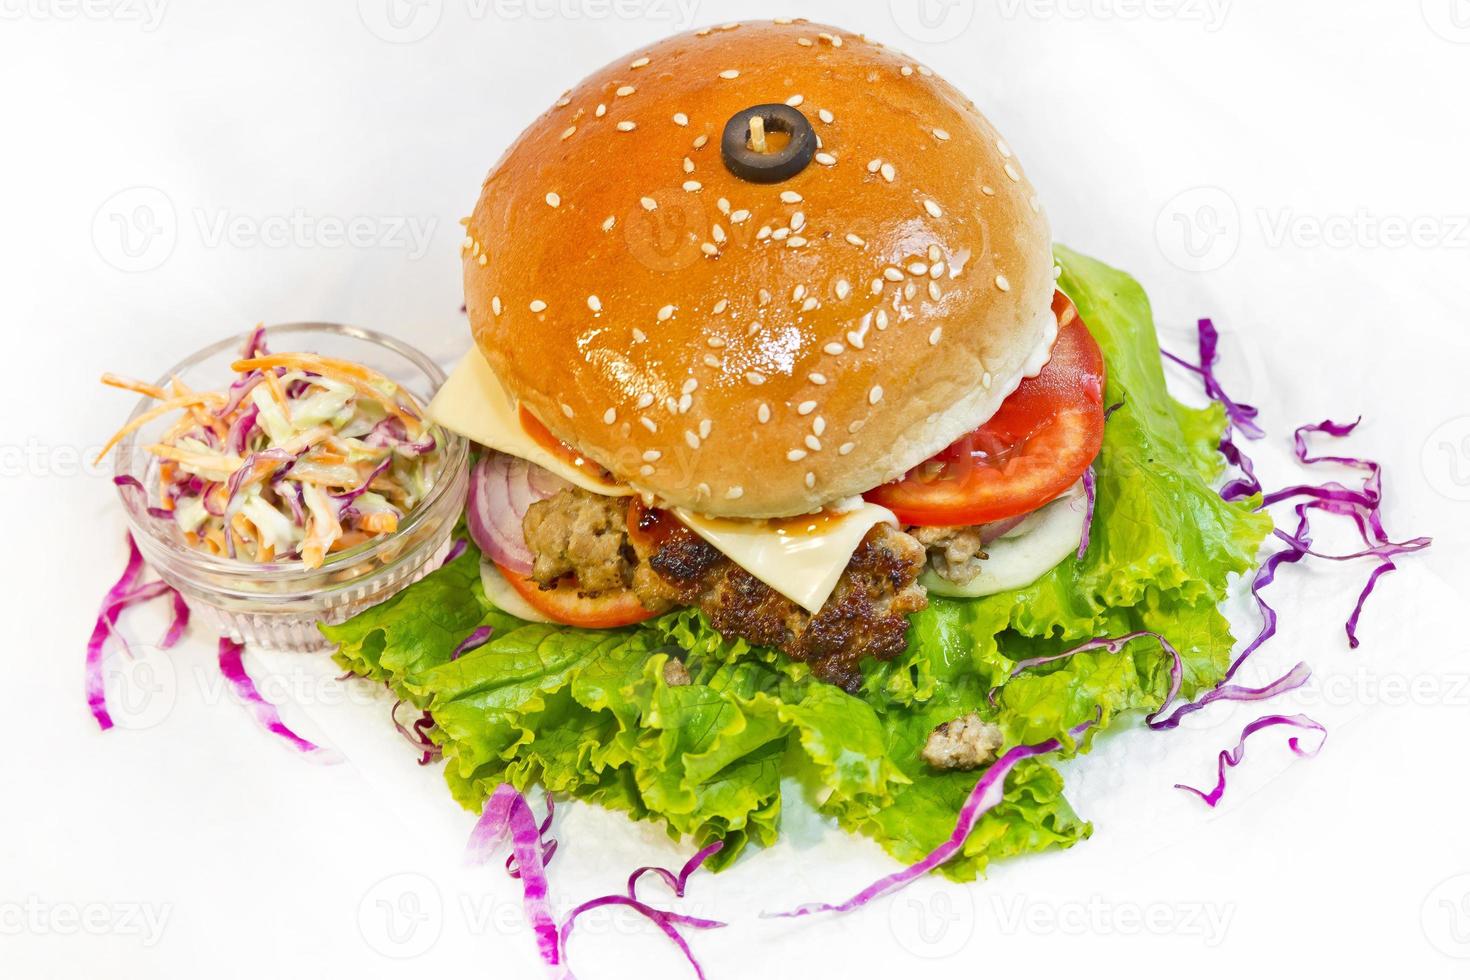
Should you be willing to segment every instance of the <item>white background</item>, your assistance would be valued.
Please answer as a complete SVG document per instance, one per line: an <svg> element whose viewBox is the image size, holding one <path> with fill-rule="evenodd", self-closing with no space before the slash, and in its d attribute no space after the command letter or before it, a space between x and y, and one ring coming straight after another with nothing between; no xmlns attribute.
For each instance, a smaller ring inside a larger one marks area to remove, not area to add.
<svg viewBox="0 0 1470 980"><path fill-rule="evenodd" d="M1384 580L1351 653L1340 628L1367 567L1291 569L1277 592L1286 623L1251 680L1307 658L1318 682L1296 702L1333 729L1320 758L1294 762L1278 736L1262 735L1216 813L1170 787L1211 781L1213 759L1250 712L1210 711L1176 734L1120 733L1070 770L1077 807L1097 823L1093 840L1070 851L1008 864L968 889L931 881L855 917L794 925L757 921L758 911L844 895L892 867L871 845L794 816L788 841L692 888L692 905L735 925L694 939L712 977L1034 975L1111 977L1186 968L1200 978L1303 969L1314 975L1462 976L1470 963L1470 843L1466 843L1467 549L1470 545L1470 325L1466 93L1470 91L1470 4L1464 1L934 0L921 21L914 1L765 3L653 0L401 0L395 28L385 1L0 0L0 318L3 348L4 680L0 687L0 973L8 977L539 976L513 884L496 868L463 870L459 856L470 821L392 733L383 701L333 682L326 662L254 657L247 662L301 730L337 742L351 760L330 768L305 763L260 733L215 677L212 638L197 631L171 656L146 653L148 699L123 712L138 730L97 733L82 699L82 651L100 597L123 563L123 525L108 478L78 463L128 412L132 400L95 384L104 369L150 378L194 348L263 320L332 319L391 331L447 361L464 348L455 223L472 205L483 174L522 127L584 73L674 29L764 14L831 20L907 49L968 91L1015 145L1048 203L1058 239L1136 273L1151 291L1165 343L1187 346L1194 317L1213 314L1226 336L1225 375L1240 396L1261 403L1272 440L1260 448L1268 484L1297 478L1282 452L1292 426L1323 417L1368 417L1353 446L1388 463L1389 530L1437 537L1436 547ZM634 864L682 859L656 829L573 804L559 823L553 890L567 904L614 890ZM573 951L583 977L685 976L677 954L631 920L588 922ZM132 617L134 636L155 637L161 610ZM356 244L333 241L332 222L357 222Z"/></svg>

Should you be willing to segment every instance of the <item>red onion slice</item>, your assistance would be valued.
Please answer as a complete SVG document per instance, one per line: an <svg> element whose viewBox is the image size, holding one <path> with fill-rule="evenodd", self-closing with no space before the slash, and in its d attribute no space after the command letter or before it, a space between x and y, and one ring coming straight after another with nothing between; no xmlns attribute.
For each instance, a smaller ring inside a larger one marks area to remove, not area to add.
<svg viewBox="0 0 1470 980"><path fill-rule="evenodd" d="M530 575L535 559L524 540L523 518L531 505L554 495L569 484L526 461L497 452L490 452L477 463L472 472L467 514L469 531L477 546L496 563L518 574Z"/></svg>

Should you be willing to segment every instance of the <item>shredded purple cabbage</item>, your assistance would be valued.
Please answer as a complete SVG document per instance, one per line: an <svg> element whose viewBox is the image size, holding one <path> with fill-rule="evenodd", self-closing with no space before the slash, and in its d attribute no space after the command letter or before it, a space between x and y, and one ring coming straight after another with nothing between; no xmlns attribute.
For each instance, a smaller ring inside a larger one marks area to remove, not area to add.
<svg viewBox="0 0 1470 980"><path fill-rule="evenodd" d="M494 631L493 627L483 626L475 630L452 651L450 659L454 660L465 653L470 652L483 646L491 639Z"/></svg>
<svg viewBox="0 0 1470 980"><path fill-rule="evenodd" d="M123 574L105 595L86 649L86 693L89 710L102 731L115 727L106 703L105 676L103 670L108 638L115 638L124 651L130 654L126 639L117 631L118 620L124 611L134 605L165 595L171 598L173 619L159 646L164 650L173 647L183 635L189 622L189 608L182 595L161 580L143 585L138 584L145 568L142 555L131 534L127 536L129 555Z"/></svg>
<svg viewBox="0 0 1470 980"><path fill-rule="evenodd" d="M1001 802L1004 796L1004 782L1009 773L1022 761L1056 751L1064 747L1061 739L1051 739L1038 744L1014 746L988 768L976 784L960 811L956 826L949 839L924 858L908 867L878 880L845 901L837 904L817 903L806 904L787 912L761 915L768 918L792 918L827 912L842 913L854 910L902 888L950 859L959 852L982 816ZM1074 739L1093 725L1094 720L1070 730ZM1094 641L1104 645L1110 641Z"/></svg>
<svg viewBox="0 0 1470 980"><path fill-rule="evenodd" d="M280 738L299 752L310 755L324 752L321 747L299 736L284 724L276 707L261 696L253 680L245 669L243 663L244 646L228 637L221 637L218 644L218 662L221 672L258 724L268 732Z"/></svg>
<svg viewBox="0 0 1470 980"><path fill-rule="evenodd" d="M1082 480L1086 496L1086 510L1084 527L1076 554L1077 559L1081 561L1085 556L1090 544L1091 531L1096 505L1096 476L1093 468L1089 467L1083 475Z"/></svg>
<svg viewBox="0 0 1470 980"><path fill-rule="evenodd" d="M442 563L441 567L448 565L460 558L468 549L468 542L462 538L457 538L453 542Z"/></svg>
<svg viewBox="0 0 1470 980"><path fill-rule="evenodd" d="M1299 735L1290 737L1288 743L1291 751L1300 757L1311 759L1319 753L1327 737L1327 731L1323 725L1304 715L1268 715L1249 723L1244 729L1235 747L1220 751L1218 759L1216 784L1209 792L1181 784L1175 784L1177 788L1196 795L1213 809L1223 796L1226 786L1226 769L1237 767L1243 760L1247 739L1256 732L1271 727L1283 726L1320 733L1321 738L1316 747L1310 750L1302 749Z"/></svg>
<svg viewBox="0 0 1470 980"><path fill-rule="evenodd" d="M1214 372L1218 359L1219 335L1211 319L1201 319L1198 323L1197 332L1200 363L1195 364L1167 351L1163 351L1163 356L1201 377L1207 396L1223 405L1230 423L1251 439L1262 439L1266 434L1255 420L1259 413L1257 407L1234 401L1224 390Z"/></svg>
<svg viewBox="0 0 1470 980"><path fill-rule="evenodd" d="M400 698L394 704L390 710L390 717L397 731L421 754L417 764L427 766L442 756L442 749L427 735L434 724L432 717L427 711L421 711L420 716L409 725L405 726L398 718L398 709L407 702ZM338 680L354 678L356 675L350 672Z"/></svg>
<svg viewBox="0 0 1470 980"><path fill-rule="evenodd" d="M555 813L554 797L548 790L544 795L546 810L545 814L539 826L539 835L541 842L541 849L543 866L548 866L558 847L558 840L547 838ZM507 857L505 864L506 872L511 878L520 879L520 873L516 863L514 852Z"/></svg>
<svg viewBox="0 0 1470 980"><path fill-rule="evenodd" d="M121 475L114 477L113 483L120 487L137 491L146 505L146 512L153 518L163 520L173 520L175 516L173 512L164 508L147 505L148 496L145 487L137 478L130 475Z"/></svg>
<svg viewBox="0 0 1470 980"><path fill-rule="evenodd" d="M549 883L545 872L539 828L525 798L510 783L502 783L490 796L469 841L466 858L473 864L482 864L509 839L520 874L525 915L535 934L539 952L544 964L559 969L563 962L560 934L549 902ZM562 969L561 976L571 976Z"/></svg>

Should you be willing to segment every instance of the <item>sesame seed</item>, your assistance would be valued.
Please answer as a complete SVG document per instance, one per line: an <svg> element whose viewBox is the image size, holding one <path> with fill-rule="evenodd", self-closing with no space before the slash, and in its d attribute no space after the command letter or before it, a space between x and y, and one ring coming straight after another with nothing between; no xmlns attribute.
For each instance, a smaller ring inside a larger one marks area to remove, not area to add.
<svg viewBox="0 0 1470 980"><path fill-rule="evenodd" d="M716 315L722 314L728 307L729 303L728 299L721 299L714 305L712 312Z"/></svg>
<svg viewBox="0 0 1470 980"><path fill-rule="evenodd" d="M791 229L788 227L783 227L775 230L772 234L773 238L778 241L786 240L791 234Z"/></svg>
<svg viewBox="0 0 1470 980"><path fill-rule="evenodd" d="M930 280L928 287L928 292L931 299L936 302L940 300L942 295L938 282L934 280Z"/></svg>
<svg viewBox="0 0 1470 980"><path fill-rule="evenodd" d="M863 248L866 246L866 241L859 236L853 233L848 233L845 237L846 241L856 247Z"/></svg>
<svg viewBox="0 0 1470 980"><path fill-rule="evenodd" d="M764 226L758 231L756 236L757 240L764 240L770 238L772 234L772 229L768 226Z"/></svg>
<svg viewBox="0 0 1470 980"><path fill-rule="evenodd" d="M889 324L887 312L883 310L878 310L875 317L875 322L879 330L886 330Z"/></svg>
<svg viewBox="0 0 1470 980"><path fill-rule="evenodd" d="M820 373L815 372L808 375L808 378L811 383L815 385L821 386L826 384L828 379Z"/></svg>
<svg viewBox="0 0 1470 980"><path fill-rule="evenodd" d="M792 204L801 203L803 199L802 195L794 191L785 191L781 193L780 198L783 203Z"/></svg>
<svg viewBox="0 0 1470 980"><path fill-rule="evenodd" d="M849 424L848 431L851 434L855 434L863 428L865 424L864 420L858 419Z"/></svg>
<svg viewBox="0 0 1470 980"><path fill-rule="evenodd" d="M488 263L488 256L482 253L478 257L477 261L480 266L486 266Z"/></svg>
<svg viewBox="0 0 1470 980"><path fill-rule="evenodd" d="M615 424L617 416L615 408L608 408L602 417L605 424L610 425Z"/></svg>
<svg viewBox="0 0 1470 980"><path fill-rule="evenodd" d="M538 299L532 301L529 305L530 310L534 313L540 313L547 309L547 304L543 301Z"/></svg>
<svg viewBox="0 0 1470 980"><path fill-rule="evenodd" d="M922 76L928 77L932 77L934 73L930 68L924 65L919 65L917 69Z"/></svg>
<svg viewBox="0 0 1470 980"><path fill-rule="evenodd" d="M739 78L740 72L734 69L728 69L720 72L720 78L728 80L733 80Z"/></svg>
<svg viewBox="0 0 1470 980"><path fill-rule="evenodd" d="M493 313L498 317L502 311L502 304L499 296L493 296L491 305Z"/></svg>
<svg viewBox="0 0 1470 980"><path fill-rule="evenodd" d="M915 298L917 294L917 288L911 281L903 287L902 293L904 298L908 300L911 300ZM895 309L897 308L897 304L895 301Z"/></svg>
<svg viewBox="0 0 1470 980"><path fill-rule="evenodd" d="M880 169L881 174L885 181L891 183L896 180L896 169L891 163L884 163Z"/></svg>
<svg viewBox="0 0 1470 980"><path fill-rule="evenodd" d="M982 386L987 389L991 386L993 378L989 372L986 372L982 378Z"/></svg>
<svg viewBox="0 0 1470 980"><path fill-rule="evenodd" d="M629 119L618 123L616 127L619 132L632 132L637 128L637 124Z"/></svg>
<svg viewBox="0 0 1470 980"><path fill-rule="evenodd" d="M729 488L725 495L727 499L734 500L741 498L744 494L744 489L740 486L736 485Z"/></svg>
<svg viewBox="0 0 1470 980"><path fill-rule="evenodd" d="M720 368L722 365L719 358L712 354L706 354L703 360L706 365L713 368Z"/></svg>
<svg viewBox="0 0 1470 980"><path fill-rule="evenodd" d="M804 443L812 452L821 452L821 442L813 435L807 435L804 439Z"/></svg>
<svg viewBox="0 0 1470 980"><path fill-rule="evenodd" d="M811 414L817 408L817 401L809 400L798 405L797 410L799 415L804 416Z"/></svg>
<svg viewBox="0 0 1470 980"><path fill-rule="evenodd" d="M717 337L710 337L706 339L707 346L708 346L714 349L720 349L726 346L726 342L723 338Z"/></svg>
<svg viewBox="0 0 1470 980"><path fill-rule="evenodd" d="M588 307L594 312L600 312L602 309L602 305L599 297L595 295L589 295L587 302Z"/></svg>
<svg viewBox="0 0 1470 980"><path fill-rule="evenodd" d="M605 104L599 104L596 108L595 115L598 119L606 116L607 108Z"/></svg>
<svg viewBox="0 0 1470 980"><path fill-rule="evenodd" d="M697 434L692 431L686 430L684 434L686 442L691 449L700 449L700 440Z"/></svg>
<svg viewBox="0 0 1470 980"><path fill-rule="evenodd" d="M697 150L701 149L709 143L709 136L706 134L702 134L693 141L693 148Z"/></svg>
<svg viewBox="0 0 1470 980"><path fill-rule="evenodd" d="M948 131L941 128L936 128L932 131L935 138L941 141L948 141L951 137Z"/></svg>
<svg viewBox="0 0 1470 980"><path fill-rule="evenodd" d="M798 211L793 214L789 222L790 228L794 231L799 231L805 226L806 220L805 213Z"/></svg>
<svg viewBox="0 0 1470 980"><path fill-rule="evenodd" d="M640 474L645 477L652 476L655 471L654 467L647 464L645 464L640 467Z"/></svg>
<svg viewBox="0 0 1470 980"><path fill-rule="evenodd" d="M813 420L812 426L814 434L817 436L824 434L826 427L826 423L824 418L820 416Z"/></svg>
<svg viewBox="0 0 1470 980"><path fill-rule="evenodd" d="M686 174L695 172L695 165L691 158L686 156L683 161L683 167Z"/></svg>
<svg viewBox="0 0 1470 980"><path fill-rule="evenodd" d="M1019 173L1013 165L1007 162L1004 169L1007 176L1013 181L1018 181L1021 179Z"/></svg>
<svg viewBox="0 0 1470 980"><path fill-rule="evenodd" d="M808 471L805 475L805 484L808 489L814 488L816 481L815 473Z"/></svg>
<svg viewBox="0 0 1470 980"><path fill-rule="evenodd" d="M871 405L875 405L880 402L883 396L883 390L881 386L874 386L869 393L868 399Z"/></svg>
<svg viewBox="0 0 1470 980"><path fill-rule="evenodd" d="M635 343L641 343L647 341L647 336L641 329L634 327L632 330L632 336Z"/></svg>
<svg viewBox="0 0 1470 980"><path fill-rule="evenodd" d="M602 223L602 230L605 232L610 232L616 225L616 216L610 216Z"/></svg>
<svg viewBox="0 0 1470 980"><path fill-rule="evenodd" d="M934 218L939 218L943 216L943 212L939 205L932 200L926 200L924 205L927 212Z"/></svg>
<svg viewBox="0 0 1470 980"><path fill-rule="evenodd" d="M870 173L878 173L884 163L880 158L875 158L869 162L866 169Z"/></svg>
<svg viewBox="0 0 1470 980"><path fill-rule="evenodd" d="M799 37L797 40L798 45L806 47L811 47L814 43L809 38Z"/></svg>
<svg viewBox="0 0 1470 980"><path fill-rule="evenodd" d="M750 384L754 386L759 386L764 384L766 380L764 376L757 372L747 372L744 379Z"/></svg>
<svg viewBox="0 0 1470 980"><path fill-rule="evenodd" d="M672 305L666 305L659 310L657 314L657 319L661 322L666 321L672 317L676 310L676 307Z"/></svg>
<svg viewBox="0 0 1470 980"><path fill-rule="evenodd" d="M620 86L616 91L616 95L619 97L625 97L633 94L636 92L636 88L631 85Z"/></svg>
<svg viewBox="0 0 1470 980"><path fill-rule="evenodd" d="M676 405L676 409L679 414L686 414L692 406L692 395L686 393L682 394Z"/></svg>
<svg viewBox="0 0 1470 980"><path fill-rule="evenodd" d="M711 242L701 243L701 252L707 256L713 257L719 255L719 248Z"/></svg>
<svg viewBox="0 0 1470 980"><path fill-rule="evenodd" d="M905 279L902 271L896 267L890 266L885 269L883 273L884 277L890 281L895 282L901 282Z"/></svg>
<svg viewBox="0 0 1470 980"><path fill-rule="evenodd" d="M923 276L927 274L928 268L927 263L915 261L908 266L908 270L911 275L918 276Z"/></svg>
<svg viewBox="0 0 1470 980"><path fill-rule="evenodd" d="M800 107L804 102L804 96L798 94L792 96L786 100L786 105L793 107Z"/></svg>
<svg viewBox="0 0 1470 980"><path fill-rule="evenodd" d="M645 67L649 64L651 59L648 57L643 57L636 60L630 64L630 68L636 70Z"/></svg>
<svg viewBox="0 0 1470 980"><path fill-rule="evenodd" d="M570 105L571 100L570 93L566 93L554 104L558 108L564 108Z"/></svg>
<svg viewBox="0 0 1470 980"><path fill-rule="evenodd" d="M667 410L672 414L678 413L679 408L679 404L677 400L672 397L665 398L664 404Z"/></svg>
<svg viewBox="0 0 1470 980"><path fill-rule="evenodd" d="M771 417L771 412L769 407L766 403L762 403L758 406L757 413L758 421L763 424L768 423Z"/></svg>
<svg viewBox="0 0 1470 980"><path fill-rule="evenodd" d="M656 423L647 417L640 417L639 421L649 432L654 433L658 432ZM645 461L652 462L658 457L650 459L646 453L644 456Z"/></svg>
<svg viewBox="0 0 1470 980"><path fill-rule="evenodd" d="M1003 275L997 275L995 282L996 285L1001 291L1006 292L1010 290L1010 284L1007 278Z"/></svg>
<svg viewBox="0 0 1470 980"><path fill-rule="evenodd" d="M936 261L930 266L928 275L932 278L936 279L941 278L947 267L943 261Z"/></svg>
<svg viewBox="0 0 1470 980"><path fill-rule="evenodd" d="M872 282L870 287L872 294L877 295L883 291L884 285L882 278L875 278Z"/></svg>
<svg viewBox="0 0 1470 980"><path fill-rule="evenodd" d="M845 348L841 343L835 342L830 342L824 346L824 352L832 356L839 356L845 352Z"/></svg>
<svg viewBox="0 0 1470 980"><path fill-rule="evenodd" d="M673 115L672 119L675 124L681 127L687 127L689 123L689 118L685 113L679 112Z"/></svg>
<svg viewBox="0 0 1470 980"><path fill-rule="evenodd" d="M852 331L847 333L846 337L851 346L859 350L864 349L865 339L864 334L856 331Z"/></svg>
<svg viewBox="0 0 1470 980"><path fill-rule="evenodd" d="M794 449L787 452L786 457L788 461L795 462L802 460L808 455L806 451L801 449Z"/></svg>
<svg viewBox="0 0 1470 980"><path fill-rule="evenodd" d="M574 135L577 130L577 125L572 125L563 131L560 138L564 141Z"/></svg>
<svg viewBox="0 0 1470 980"><path fill-rule="evenodd" d="M699 495L707 498L711 493L711 489L707 483L700 482L697 486L696 490Z"/></svg>
<svg viewBox="0 0 1470 980"><path fill-rule="evenodd" d="M820 304L819 300L815 297L808 297L802 307L803 312L810 312L816 309Z"/></svg>
<svg viewBox="0 0 1470 980"><path fill-rule="evenodd" d="M841 445L838 450L840 456L845 456L851 453L855 449L855 444L851 442L848 442Z"/></svg>
<svg viewBox="0 0 1470 980"><path fill-rule="evenodd" d="M686 192L696 192L702 189L702 184L698 181L693 180L685 182L682 186Z"/></svg>
<svg viewBox="0 0 1470 980"><path fill-rule="evenodd" d="M993 187L986 185L982 185L981 189L983 194L987 196L994 196L996 192Z"/></svg>
<svg viewBox="0 0 1470 980"><path fill-rule="evenodd" d="M548 206L555 208L559 207L561 203L561 198L556 192L549 192L546 196L545 200Z"/></svg>
<svg viewBox="0 0 1470 980"><path fill-rule="evenodd" d="M560 403L560 409L565 417L569 419L574 418L574 411L567 403Z"/></svg>
<svg viewBox="0 0 1470 980"><path fill-rule="evenodd" d="M740 209L730 214L731 221L738 224L748 220L750 216L750 211L745 209Z"/></svg>
<svg viewBox="0 0 1470 980"><path fill-rule="evenodd" d="M800 236L793 236L787 243L787 247L792 249L804 247L808 243L806 239Z"/></svg>
<svg viewBox="0 0 1470 980"><path fill-rule="evenodd" d="M650 197L644 197L640 198L640 203L645 210L651 212L657 209L658 205L657 201Z"/></svg>
<svg viewBox="0 0 1470 980"><path fill-rule="evenodd" d="M1063 271L1061 266L1059 264L1054 266L1053 271L1053 279L1060 279Z"/></svg>
<svg viewBox="0 0 1470 980"><path fill-rule="evenodd" d="M699 424L698 433L702 439L708 439L712 430L712 420L705 418Z"/></svg>
<svg viewBox="0 0 1470 980"><path fill-rule="evenodd" d="M832 112L824 108L819 110L819 117L823 123L831 125L835 121L835 117Z"/></svg>
<svg viewBox="0 0 1470 980"><path fill-rule="evenodd" d="M793 301L800 301L806 294L807 290L805 284L799 284L793 289L792 298Z"/></svg>
<svg viewBox="0 0 1470 980"><path fill-rule="evenodd" d="M645 393L639 397L636 403L636 407L640 410L648 408L653 404L654 396L649 393Z"/></svg>
<svg viewBox="0 0 1470 980"><path fill-rule="evenodd" d="M1009 158L1012 156L1012 152L1007 143L1003 140L997 140L996 147L1004 158Z"/></svg>
<svg viewBox="0 0 1470 980"><path fill-rule="evenodd" d="M835 166L838 161L836 157L832 154L827 152L821 152L816 154L815 158L818 163L825 166Z"/></svg>

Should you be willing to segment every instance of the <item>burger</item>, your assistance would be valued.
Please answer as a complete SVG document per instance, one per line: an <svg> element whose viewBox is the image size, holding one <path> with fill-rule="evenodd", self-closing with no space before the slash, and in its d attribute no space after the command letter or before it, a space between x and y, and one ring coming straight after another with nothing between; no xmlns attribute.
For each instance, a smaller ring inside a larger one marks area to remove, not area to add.
<svg viewBox="0 0 1470 980"><path fill-rule="evenodd" d="M463 224L464 295L474 345L427 410L434 422L476 443L462 553L387 602L325 632L341 665L425 712L413 728L444 761L449 790L467 809L531 785L665 824L673 836L724 842L712 866L776 838L793 797L918 869L971 878L993 859L1076 843L1091 831L1066 801L1060 773L1039 756L1081 750L1120 716L1196 696L1229 676L1233 638L1220 609L1233 577L1252 570L1270 522L1244 494L1217 491L1227 420L1222 407L1189 408L1170 397L1146 295L1128 275L1052 242L1045 211L1014 150L963 93L911 58L854 33L797 20L722 25L671 38L619 58L558 98L504 151ZM1202 340L1199 372L1208 378L1212 345Z"/></svg>
<svg viewBox="0 0 1470 980"><path fill-rule="evenodd" d="M788 21L731 25L669 39L591 75L533 123L487 176L463 238L465 300L476 346L431 407L432 418L489 450L477 469L471 530L490 559L486 588L496 601L524 618L592 629L627 626L684 606L698 609L718 633L782 652L847 691L858 689L865 659L890 660L907 649L908 618L936 595L978 597L1027 586L1077 550L1087 522L1083 479L1103 444L1105 367L1098 345L1056 284L1051 235L1037 193L1005 139L961 92L902 54L840 29Z"/></svg>

